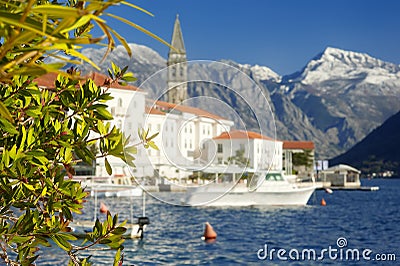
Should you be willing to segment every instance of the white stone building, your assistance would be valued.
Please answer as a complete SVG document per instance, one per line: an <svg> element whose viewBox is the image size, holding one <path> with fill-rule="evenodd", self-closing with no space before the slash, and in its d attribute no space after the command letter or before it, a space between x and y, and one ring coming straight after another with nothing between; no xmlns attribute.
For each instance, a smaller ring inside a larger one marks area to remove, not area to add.
<svg viewBox="0 0 400 266"><path fill-rule="evenodd" d="M203 144L209 140L225 131L229 131L233 124L233 122L198 108L170 103L161 101L156 101L153 106L147 108L144 121L146 128L149 128L151 133L160 132L155 141L161 151L148 150L149 159L155 169L157 169L159 175L171 179L180 180L187 177L192 173L191 168L207 164L206 159L208 158L203 153Z"/></svg>
<svg viewBox="0 0 400 266"><path fill-rule="evenodd" d="M282 148L284 142L267 137L255 132L237 130L228 132L224 132L216 137L213 138L213 142L207 143L207 147L208 157L210 158L214 157L214 164L228 164L226 163L234 164L233 160L241 161L237 155L241 154L242 159L248 160L248 167L259 170L265 169L282 171Z"/></svg>

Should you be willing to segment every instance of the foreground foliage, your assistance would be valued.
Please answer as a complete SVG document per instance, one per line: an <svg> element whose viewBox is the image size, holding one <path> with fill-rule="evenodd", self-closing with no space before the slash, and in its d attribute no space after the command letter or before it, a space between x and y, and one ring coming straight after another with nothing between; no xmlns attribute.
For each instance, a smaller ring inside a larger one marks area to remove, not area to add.
<svg viewBox="0 0 400 266"><path fill-rule="evenodd" d="M104 39L108 48L107 54L115 46L115 38L121 42L131 55L129 47L124 39L116 31L106 24L105 17L110 17L124 22L158 39L158 37L130 21L105 12L109 7L118 4L123 4L148 13L140 8L120 0L100 0L83 2L75 0L56 1L25 0L9 1L0 0L0 195L0 260L10 265L31 265L37 260L40 248L55 243L70 256L70 264L81 265L89 264L88 258L80 258L79 251L90 248L94 245L100 244L116 250L115 266L119 264L123 240L122 235L125 231L124 223L118 225L118 217L108 213L105 222L96 221L93 232L87 234L85 241L78 245L75 237L69 234L69 224L73 219L74 214L80 214L87 194L80 184L68 178L74 174L74 165L79 162L91 163L98 157L116 156L127 162L132 162L135 148L126 147L128 140L119 129L111 126L106 120L114 119L107 110L106 102L112 98L108 92L108 87L122 79L129 81L133 80L132 74L126 72L127 68L121 69L113 64L107 84L96 85L92 80L83 79L73 67L67 72L60 70L66 63L74 64L84 61L96 65L79 52L80 46L99 43ZM54 84L48 88L39 88L34 79L48 72L54 72L59 74ZM96 24L103 32L106 37L94 37L89 33ZM152 146L153 142L143 133L142 142L145 146ZM44 60L48 57L58 58L61 63L49 64ZM99 148L100 154L95 154L90 147L95 145ZM112 172L106 159L107 171Z"/></svg>

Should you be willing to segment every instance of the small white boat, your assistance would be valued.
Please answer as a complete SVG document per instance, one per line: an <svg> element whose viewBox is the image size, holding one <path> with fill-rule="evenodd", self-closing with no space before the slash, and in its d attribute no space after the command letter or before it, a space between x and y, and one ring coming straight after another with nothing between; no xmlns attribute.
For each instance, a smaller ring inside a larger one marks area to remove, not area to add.
<svg viewBox="0 0 400 266"><path fill-rule="evenodd" d="M137 223L128 223L123 226L128 230L123 234L124 239L125 238L143 238L144 232L149 221L147 217L139 217ZM94 222L92 221L75 221L77 222L72 222L69 226L71 229L71 234L79 238L83 238L85 237L87 232L92 232L94 224Z"/></svg>
<svg viewBox="0 0 400 266"><path fill-rule="evenodd" d="M107 184L109 185L101 184L93 184L86 187L90 190L90 194L93 198L95 192L96 194L97 192L97 197L101 198L104 197L140 197L143 195L143 191L140 187L123 185Z"/></svg>
<svg viewBox="0 0 400 266"><path fill-rule="evenodd" d="M143 190L138 186L134 185L128 176L116 177L102 177L88 176L82 177L78 176L73 178L81 182L83 187L86 187L92 197L94 196L94 193L97 193L97 197L101 198L108 197L141 197L143 194Z"/></svg>
<svg viewBox="0 0 400 266"><path fill-rule="evenodd" d="M188 188L186 197L183 201L184 205L195 206L276 206L287 206L306 205L316 188L314 185L300 188L295 184L288 182L282 172L259 172L253 177L257 184L253 190L246 183L212 183L194 188Z"/></svg>
<svg viewBox="0 0 400 266"><path fill-rule="evenodd" d="M150 222L149 218L145 216L145 194L143 194L142 199L142 216L138 217L136 222L134 222L133 207L132 197L131 199L130 206L130 223L127 223L123 226L127 229L123 236L125 238L138 238L142 239L144 236L144 232L147 226ZM69 226L71 230L70 234L71 234L79 238L84 238L87 232L92 232L95 222L97 218L97 213L99 210L97 207L98 203L97 191L94 189L94 218L92 221L88 220L79 220L71 222ZM102 211L101 206L99 211Z"/></svg>

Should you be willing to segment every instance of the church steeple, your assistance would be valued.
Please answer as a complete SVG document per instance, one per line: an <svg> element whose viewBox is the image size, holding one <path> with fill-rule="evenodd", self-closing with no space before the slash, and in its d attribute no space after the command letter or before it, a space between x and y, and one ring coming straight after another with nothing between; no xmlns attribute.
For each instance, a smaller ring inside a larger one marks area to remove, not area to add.
<svg viewBox="0 0 400 266"><path fill-rule="evenodd" d="M171 44L178 52L179 54L185 54L186 56L186 52L183 39L180 23L179 19L179 15L176 15L175 24L174 22L174 27ZM169 54L173 53L177 53L177 51L170 49L169 52Z"/></svg>
<svg viewBox="0 0 400 266"><path fill-rule="evenodd" d="M175 21L174 28L172 36L171 45L174 49L170 48L168 56L167 67L168 65L168 101L172 103L182 103L187 97L187 65L186 52L183 39L179 18L177 14Z"/></svg>

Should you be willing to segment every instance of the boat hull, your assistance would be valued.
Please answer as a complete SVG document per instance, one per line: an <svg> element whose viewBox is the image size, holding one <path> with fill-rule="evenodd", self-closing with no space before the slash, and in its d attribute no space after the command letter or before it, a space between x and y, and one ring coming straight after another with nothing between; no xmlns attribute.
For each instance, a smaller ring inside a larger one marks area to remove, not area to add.
<svg viewBox="0 0 400 266"><path fill-rule="evenodd" d="M134 187L130 188L125 186L119 187L111 185L109 186L87 186L91 196L94 197L96 192L98 198L117 197L140 197L144 194L142 189L138 187Z"/></svg>
<svg viewBox="0 0 400 266"><path fill-rule="evenodd" d="M252 192L245 187L235 187L229 191L229 186L219 186L216 183L214 186L196 189L189 191L184 201L184 204L192 206L199 206L203 205L208 206L299 206L306 205L311 196L315 190L315 187L309 187L301 188L293 187L277 189L258 189Z"/></svg>

